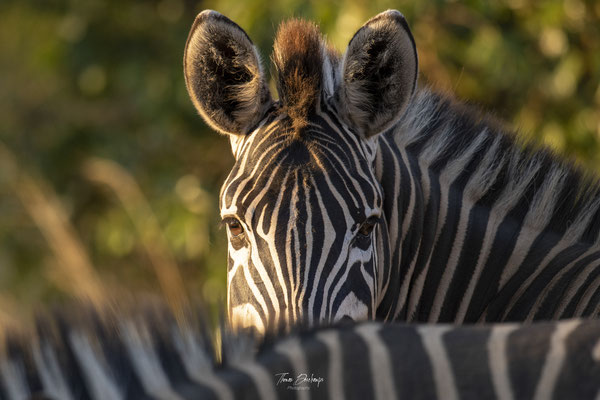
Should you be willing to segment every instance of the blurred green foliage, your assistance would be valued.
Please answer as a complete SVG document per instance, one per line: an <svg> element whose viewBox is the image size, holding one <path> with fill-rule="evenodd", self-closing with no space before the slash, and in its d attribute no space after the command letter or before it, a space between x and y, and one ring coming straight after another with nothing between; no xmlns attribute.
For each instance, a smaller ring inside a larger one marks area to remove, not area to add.
<svg viewBox="0 0 600 400"><path fill-rule="evenodd" d="M403 11L412 28L418 46L422 82L479 105L518 128L527 136L542 140L593 169L600 169L600 2L575 0L527 2L523 0L445 2L372 0L301 1L225 0L200 2L184 0L119 1L115 0L3 0L0 4L0 142L15 159L12 169L0 161L0 309L12 314L28 310L34 304L70 296L66 276L56 273L58 260L39 224L33 220L18 192L19 173L27 174L56 194L90 263L106 285L116 290L156 291L159 286L149 264L151 258L136 227L138 213L128 213L117 191L90 179L83 165L92 158L111 160L122 167L146 198L185 281L187 291L214 299L224 296L226 268L225 232L219 229L218 190L233 161L227 140L208 129L197 115L187 95L182 74L183 46L196 13L210 7L230 17L246 30L258 46L264 60L268 60L278 22L296 15L316 21L332 43L342 52L349 38L368 18L390 7ZM118 187L117 177L110 174L104 178Z"/></svg>

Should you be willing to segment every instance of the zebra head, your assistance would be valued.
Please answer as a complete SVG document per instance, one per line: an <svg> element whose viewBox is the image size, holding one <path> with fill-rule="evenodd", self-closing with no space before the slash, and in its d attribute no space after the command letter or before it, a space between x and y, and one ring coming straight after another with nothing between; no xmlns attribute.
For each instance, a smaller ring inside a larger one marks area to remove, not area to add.
<svg viewBox="0 0 600 400"><path fill-rule="evenodd" d="M198 112L212 128L229 136L236 162L222 188L220 198L221 215L228 229L229 246L228 265L228 304L230 320L234 326L250 326L262 332L303 321L311 324L348 318L359 320L373 317L383 295L382 276L387 250L386 222L382 215L383 193L375 171L379 135L397 122L403 114L416 87L417 67L416 47L406 21L398 11L387 11L371 19L355 33L343 57L327 45L315 25L295 19L282 24L276 37L272 59L274 64L279 101L272 100L257 51L246 33L231 20L214 11L203 11L195 20L186 45L184 67L187 89Z"/></svg>

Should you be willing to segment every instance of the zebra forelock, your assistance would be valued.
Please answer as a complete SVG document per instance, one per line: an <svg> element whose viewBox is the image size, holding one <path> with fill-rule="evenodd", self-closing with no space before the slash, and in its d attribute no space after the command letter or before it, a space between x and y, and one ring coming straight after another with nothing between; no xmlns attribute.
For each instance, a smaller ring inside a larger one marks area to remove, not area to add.
<svg viewBox="0 0 600 400"><path fill-rule="evenodd" d="M277 79L277 88L282 106L292 122L294 135L300 135L302 130L309 122L309 115L317 110L320 105L322 94L326 92L332 93L335 79L331 75L336 73L337 57L336 51L327 45L321 35L317 26L304 20L292 19L281 24L276 35L272 57Z"/></svg>

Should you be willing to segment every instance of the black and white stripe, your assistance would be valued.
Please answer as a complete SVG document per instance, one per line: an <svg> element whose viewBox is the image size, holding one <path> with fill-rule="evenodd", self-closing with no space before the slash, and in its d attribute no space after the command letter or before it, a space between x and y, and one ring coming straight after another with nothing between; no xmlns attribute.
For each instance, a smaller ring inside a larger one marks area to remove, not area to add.
<svg viewBox="0 0 600 400"><path fill-rule="evenodd" d="M400 291L390 291L382 318L422 321L453 321L458 322L553 319L584 316L597 316L600 310L600 237L600 192L598 181L558 159L548 151L517 145L512 134L454 101L426 90L421 90L414 98L400 124L382 137L377 167L384 172L378 172L389 204L385 205L392 251L392 265L400 265L393 280L399 283Z"/></svg>
<svg viewBox="0 0 600 400"><path fill-rule="evenodd" d="M132 318L113 312L109 315L85 311L88 322L71 318L69 322L44 322L34 336L12 336L0 357L0 399L294 399L385 399L404 398L435 399L593 399L600 395L600 321L577 319L520 325L508 324L468 326L385 324L373 322L320 328L269 340L256 354L249 339L221 330L223 362L216 362L213 341L205 332L211 330L198 321L185 327L178 326L170 314L163 309ZM279 381L282 374L292 382Z"/></svg>
<svg viewBox="0 0 600 400"><path fill-rule="evenodd" d="M271 100L261 89L265 81L254 47L240 27L214 11L200 14L190 33L184 62L189 93L206 121L229 136L236 161L221 191L221 214L229 229L228 305L232 324L265 332L302 321L309 324L346 318L441 322L523 321L596 316L600 313L600 182L543 149L519 142L517 137L492 119L460 103L426 89L416 90L417 50L406 21L398 11L387 11L371 19L355 34L341 58L326 45L314 25L297 20L282 24L275 42L274 58L280 102ZM246 113L248 97L257 100L262 118ZM233 93L239 88L239 99L214 98L213 92ZM250 66L247 72L240 69L240 59ZM232 133L230 126L246 127ZM207 85L215 90L206 96Z"/></svg>

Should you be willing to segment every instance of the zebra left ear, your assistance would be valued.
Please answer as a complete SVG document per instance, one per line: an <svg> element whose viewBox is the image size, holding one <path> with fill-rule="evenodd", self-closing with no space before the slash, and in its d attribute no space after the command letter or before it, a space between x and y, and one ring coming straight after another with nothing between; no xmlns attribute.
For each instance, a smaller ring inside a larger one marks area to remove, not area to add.
<svg viewBox="0 0 600 400"><path fill-rule="evenodd" d="M234 136L245 135L262 119L272 103L257 51L247 34L236 24L226 17L212 10L205 10L197 16L189 34L184 53L184 75L188 92L196 108L205 121L217 131Z"/></svg>
<svg viewBox="0 0 600 400"><path fill-rule="evenodd" d="M402 14L395 10L389 10L372 18L359 29L351 40L342 62L342 82L336 94L336 100L341 113L348 123L367 138L382 132L397 122L403 114L410 99L415 91L418 71L418 61L415 43L407 23Z"/></svg>

